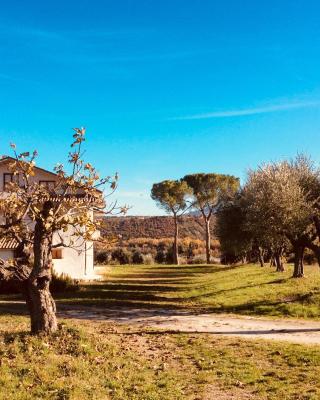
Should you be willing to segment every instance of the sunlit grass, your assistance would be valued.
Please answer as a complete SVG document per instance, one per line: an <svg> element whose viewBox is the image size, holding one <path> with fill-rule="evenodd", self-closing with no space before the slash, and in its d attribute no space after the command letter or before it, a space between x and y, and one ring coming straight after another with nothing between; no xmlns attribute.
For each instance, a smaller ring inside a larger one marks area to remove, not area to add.
<svg viewBox="0 0 320 400"><path fill-rule="evenodd" d="M162 307L210 312L250 314L310 318L320 318L320 269L316 266L306 266L306 278L292 279L292 266L288 267L286 272L280 273L269 267L262 268L256 265L250 265L233 267L227 266L131 266L108 267L103 282L82 286L79 292L57 296L59 302L68 302L92 305L114 305L152 307Z"/></svg>
<svg viewBox="0 0 320 400"><path fill-rule="evenodd" d="M62 324L58 333L49 338L39 338L28 335L29 325L28 318L10 313L19 313L21 305L10 302L11 296L2 296L10 301L0 306L0 400L54 399L61 400L67 399L156 400L166 399L170 400L218 398L253 399L320 399L320 347L261 341L250 341L207 334L170 333L103 322L69 321ZM320 300L320 274L317 266L306 267L306 277L302 279L291 279L291 266L286 273L276 273L270 267L263 268L253 265L238 267L206 266L117 266L107 269L103 282L83 284L79 292L58 295L58 303L110 306L168 308L193 312L230 312L258 315L319 318Z"/></svg>
<svg viewBox="0 0 320 400"><path fill-rule="evenodd" d="M50 337L35 337L28 334L28 320L24 317L0 316L0 400L62 399L79 400L85 399L138 400L162 400L229 399L320 399L320 348L315 346L304 346L281 343L257 341L248 341L205 334L184 334L147 330L136 331L128 326L118 326L108 323L69 321L62 324L58 333Z"/></svg>

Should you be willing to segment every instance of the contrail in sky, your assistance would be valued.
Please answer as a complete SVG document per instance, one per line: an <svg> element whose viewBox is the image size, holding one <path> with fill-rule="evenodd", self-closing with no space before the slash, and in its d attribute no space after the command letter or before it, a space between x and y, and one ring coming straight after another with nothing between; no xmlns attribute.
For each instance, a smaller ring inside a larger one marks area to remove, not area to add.
<svg viewBox="0 0 320 400"><path fill-rule="evenodd" d="M240 109L229 110L223 111L217 111L199 114L196 114L178 117L172 118L170 119L179 120L197 120L201 119L222 118L245 116L270 113L286 110L297 109L312 107L320 106L320 101L315 101L313 102L306 102L284 103L282 104L265 106L252 108Z"/></svg>

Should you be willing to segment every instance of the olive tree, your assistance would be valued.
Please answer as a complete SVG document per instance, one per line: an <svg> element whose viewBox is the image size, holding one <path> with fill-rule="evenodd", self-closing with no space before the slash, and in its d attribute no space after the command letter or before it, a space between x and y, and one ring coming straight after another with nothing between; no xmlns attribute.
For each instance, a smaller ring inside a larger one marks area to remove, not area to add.
<svg viewBox="0 0 320 400"><path fill-rule="evenodd" d="M265 257L266 253L272 259L277 271L284 271L284 267L282 257L287 241L285 237L270 229L268 224L262 224L260 220L258 223L253 223L250 213L250 201L246 197L246 191L241 189L236 195L233 200L223 206L217 215L216 226L216 232L220 241L222 252L228 255L235 260L239 259L246 260L248 255L252 260L252 256L257 257L262 268L265 264Z"/></svg>
<svg viewBox="0 0 320 400"><path fill-rule="evenodd" d="M308 228L308 232L305 243L306 247L312 250L317 258L320 267L320 200L320 170L309 157L300 154L290 164L292 170L299 182L299 184L303 191L307 202L311 205L312 211L309 219L313 222Z"/></svg>
<svg viewBox="0 0 320 400"><path fill-rule="evenodd" d="M246 222L246 211L240 193L237 193L233 200L221 208L217 214L216 221L215 232L220 242L222 256L228 261L234 262L240 260L245 263L252 249L253 238L251 232L247 229Z"/></svg>
<svg viewBox="0 0 320 400"><path fill-rule="evenodd" d="M284 237L290 241L295 255L294 270L293 277L300 277L304 275L303 266L303 259L304 251L308 244L314 240L314 235L312 232L312 216L314 215L316 202L314 198L310 197L310 192L302 184L302 176L299 167L302 163L302 159L297 158L294 162L285 161L267 164L259 167L256 171L249 171L247 181L243 189L243 192L246 199L248 208L247 219L248 223L253 231L258 233L267 235L272 238Z"/></svg>
<svg viewBox="0 0 320 400"><path fill-rule="evenodd" d="M6 191L0 196L0 212L2 219L0 226L0 237L11 238L18 242L18 257L11 263L2 262L0 268L0 279L21 281L24 291L31 319L31 333L51 333L57 329L56 308L49 287L52 275L52 250L56 247L70 247L81 251L81 241L96 240L95 234L100 225L92 216L95 211L107 213L115 210L116 205L112 204L106 208L102 187L109 186L111 193L116 189L118 175L101 178L95 168L89 163L84 162L82 156L82 145L85 139L85 128L75 128L70 152L68 158L68 168L60 164L55 165L56 181L52 187L45 187L35 179L37 151L18 153L15 145L11 144L14 154L13 160L10 165L11 172L17 179L6 186ZM54 241L54 236L59 238L58 242ZM118 208L119 213L126 210Z"/></svg>
<svg viewBox="0 0 320 400"><path fill-rule="evenodd" d="M210 246L211 242L210 233L210 223L212 216L218 212L222 205L228 198L232 197L239 187L239 179L233 176L220 174L208 173L209 174L201 173L186 175L182 180L188 184L192 191L192 204L194 209L201 213L205 224L206 246L206 259L207 263L210 263Z"/></svg>
<svg viewBox="0 0 320 400"><path fill-rule="evenodd" d="M166 180L159 183L155 183L152 188L151 193L151 198L156 201L157 205L168 213L172 213L174 220L174 228L173 251L174 260L175 264L179 265L178 244L179 228L178 223L179 217L183 215L188 208L187 197L190 193L190 190L186 182L181 181L177 180Z"/></svg>

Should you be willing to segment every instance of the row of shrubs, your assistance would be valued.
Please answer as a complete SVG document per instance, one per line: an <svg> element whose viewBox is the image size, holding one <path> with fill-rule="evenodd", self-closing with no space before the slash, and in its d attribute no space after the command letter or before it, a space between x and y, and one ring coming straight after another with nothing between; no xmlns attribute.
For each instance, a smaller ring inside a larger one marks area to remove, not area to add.
<svg viewBox="0 0 320 400"><path fill-rule="evenodd" d="M172 264L174 261L172 248L168 249L160 249L156 252L155 256L149 253L143 254L139 249L135 249L132 251L125 249L121 248L117 248L110 251L106 250L101 250L96 252L95 257L95 264L100 265L115 265L136 264L140 264L151 265L156 263L159 264ZM199 264L206 263L205 254L200 254L192 257L188 258L184 256L180 256L180 262L183 264Z"/></svg>
<svg viewBox="0 0 320 400"><path fill-rule="evenodd" d="M112 246L117 247L125 248L130 251L138 249L144 254L148 253L155 254L160 249L170 249L172 246L172 238L153 239L149 238L135 238L127 240L119 240ZM186 237L179 240L179 252L182 256L186 256L190 258L196 255L205 254L205 243L203 240L190 238ZM214 256L218 255L220 251L220 244L218 240L212 238L211 245L211 249Z"/></svg>
<svg viewBox="0 0 320 400"><path fill-rule="evenodd" d="M152 264L156 263L163 264L173 264L173 256L172 239L166 238L161 239L141 238L135 238L127 240L116 240L108 249L104 248L96 249L95 254L95 263L100 265L107 264ZM179 242L179 254L181 263L188 264L196 264L205 263L205 244L203 240L188 238L182 238ZM218 240L212 240L211 250L212 256L218 259L220 255L220 246Z"/></svg>
<svg viewBox="0 0 320 400"><path fill-rule="evenodd" d="M79 282L73 279L66 274L57 275L53 274L51 283L50 284L50 291L53 293L59 293L74 292L78 291L80 287ZM22 289L20 282L10 281L8 282L4 281L0 281L0 294L17 294L21 293Z"/></svg>

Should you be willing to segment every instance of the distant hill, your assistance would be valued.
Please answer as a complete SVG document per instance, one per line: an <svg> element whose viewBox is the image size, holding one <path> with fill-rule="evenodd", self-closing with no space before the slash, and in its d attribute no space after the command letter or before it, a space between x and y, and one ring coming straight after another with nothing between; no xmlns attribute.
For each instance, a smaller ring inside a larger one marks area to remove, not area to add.
<svg viewBox="0 0 320 400"><path fill-rule="evenodd" d="M172 237L174 230L174 222L172 217L168 216L126 216L122 217L104 217L101 232L102 236L113 238L121 236L125 240L137 238L144 238L159 239ZM204 239L204 233L203 220L198 216L183 216L180 221L180 238Z"/></svg>

